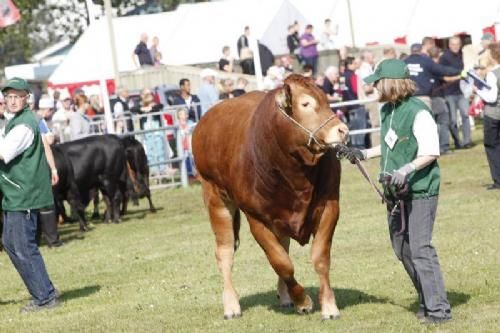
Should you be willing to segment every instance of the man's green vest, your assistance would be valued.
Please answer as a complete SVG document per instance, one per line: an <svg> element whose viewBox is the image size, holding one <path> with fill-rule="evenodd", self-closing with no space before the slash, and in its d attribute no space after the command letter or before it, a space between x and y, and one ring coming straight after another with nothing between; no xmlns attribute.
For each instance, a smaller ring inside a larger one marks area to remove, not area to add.
<svg viewBox="0 0 500 333"><path fill-rule="evenodd" d="M33 113L27 108L17 113L7 124L5 128L5 136L17 125L24 125L30 128L34 134L34 138L33 142L24 152L17 156L7 164L2 160L0 160L0 189L3 194L2 208L6 211L19 211L43 208L53 205L53 196L50 181L50 171L47 163L41 138L37 122Z"/></svg>
<svg viewBox="0 0 500 333"><path fill-rule="evenodd" d="M381 110L381 119L382 123L381 130L381 169L384 174L391 174L404 165L411 162L417 157L418 145L415 137L413 133L413 125L417 113L423 110L432 114L431 110L421 101L413 96L395 104L391 103L386 103ZM409 178L410 192L411 198L421 198L439 195L440 177L440 170L436 160L429 165L422 169L412 173ZM391 127L397 135L397 140L391 151L384 139Z"/></svg>

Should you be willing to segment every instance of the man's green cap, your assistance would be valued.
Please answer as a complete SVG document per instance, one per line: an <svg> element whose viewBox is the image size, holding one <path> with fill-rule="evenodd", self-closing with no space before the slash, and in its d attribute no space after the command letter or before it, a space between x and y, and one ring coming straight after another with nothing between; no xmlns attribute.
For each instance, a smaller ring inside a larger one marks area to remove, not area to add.
<svg viewBox="0 0 500 333"><path fill-rule="evenodd" d="M365 83L373 83L381 79L387 78L396 79L404 79L409 78L409 71L407 66L405 62L401 60L393 59L386 59L379 64L375 70L374 74L364 78Z"/></svg>
<svg viewBox="0 0 500 333"><path fill-rule="evenodd" d="M14 78L9 79L5 85L2 89L2 93L6 91L8 89L19 90L23 90L29 93L30 93L30 88L26 80L23 79L18 77L14 77Z"/></svg>

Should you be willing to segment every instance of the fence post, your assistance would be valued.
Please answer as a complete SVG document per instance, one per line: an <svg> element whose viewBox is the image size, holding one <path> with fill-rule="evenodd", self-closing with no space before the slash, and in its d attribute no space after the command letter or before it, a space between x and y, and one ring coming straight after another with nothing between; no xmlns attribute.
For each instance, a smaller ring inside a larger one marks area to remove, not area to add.
<svg viewBox="0 0 500 333"><path fill-rule="evenodd" d="M183 145L182 142L182 135L180 127L176 127L176 136L177 152L178 156L180 159L180 169L181 183L184 188L188 187L188 178L186 164L186 158Z"/></svg>

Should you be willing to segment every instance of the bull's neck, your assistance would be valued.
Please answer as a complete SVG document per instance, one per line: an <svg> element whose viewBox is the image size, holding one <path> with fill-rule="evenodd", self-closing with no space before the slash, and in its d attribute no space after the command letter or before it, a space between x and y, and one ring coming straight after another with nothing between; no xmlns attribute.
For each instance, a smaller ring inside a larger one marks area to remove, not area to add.
<svg viewBox="0 0 500 333"><path fill-rule="evenodd" d="M278 173L282 179L284 177L291 188L301 190L310 187L311 183L310 178L315 174L315 167L321 156L311 152L306 146L307 140L307 136L295 125L289 120L283 116L276 109L267 109L269 113L262 117L257 113L256 118L252 125L253 129L249 132L253 133L251 148L256 170L259 176L265 178Z"/></svg>

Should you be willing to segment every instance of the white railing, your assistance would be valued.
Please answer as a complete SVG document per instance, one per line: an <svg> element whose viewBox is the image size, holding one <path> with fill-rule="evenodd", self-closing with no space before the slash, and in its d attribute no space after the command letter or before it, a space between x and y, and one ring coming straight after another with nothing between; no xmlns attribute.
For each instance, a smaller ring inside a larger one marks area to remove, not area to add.
<svg viewBox="0 0 500 333"><path fill-rule="evenodd" d="M376 99L370 98L372 99L364 99L348 101L340 102L330 103L330 107L333 108L338 108L347 106L358 105L363 105L377 102L377 99ZM375 133L380 131L380 127L375 127L377 128L371 128L361 129L349 131L349 135L355 135L364 134ZM379 114L379 120L380 118L380 112Z"/></svg>
<svg viewBox="0 0 500 333"><path fill-rule="evenodd" d="M148 157L148 164L150 168L150 184L152 189L179 186L188 187L188 171L186 165L186 161L189 156L192 164L192 155L191 151L185 151L182 142L185 134L178 125L177 110L182 109L187 110L188 113L190 109L195 109L195 120L198 121L198 115L197 108L202 106L200 103L194 103L190 106L182 105L169 106L164 108L160 112L140 113L125 112L113 120L117 135L121 136L128 135L132 135L143 144L145 150ZM106 134L106 125L104 117L98 115L89 119L89 123L91 131L90 135ZM329 104L331 108L339 108L354 105L363 105L376 102L375 98L333 103ZM158 149L163 149L163 157L160 157L160 161L152 161L159 157L150 151L155 148L147 140L156 135L157 142L161 147ZM370 128L350 131L350 135L357 135L378 132L381 128ZM60 142L70 141L67 135L59 135ZM175 139L176 154L172 157L172 150ZM167 124L167 118L171 119L174 124ZM194 165L190 164L194 173Z"/></svg>

